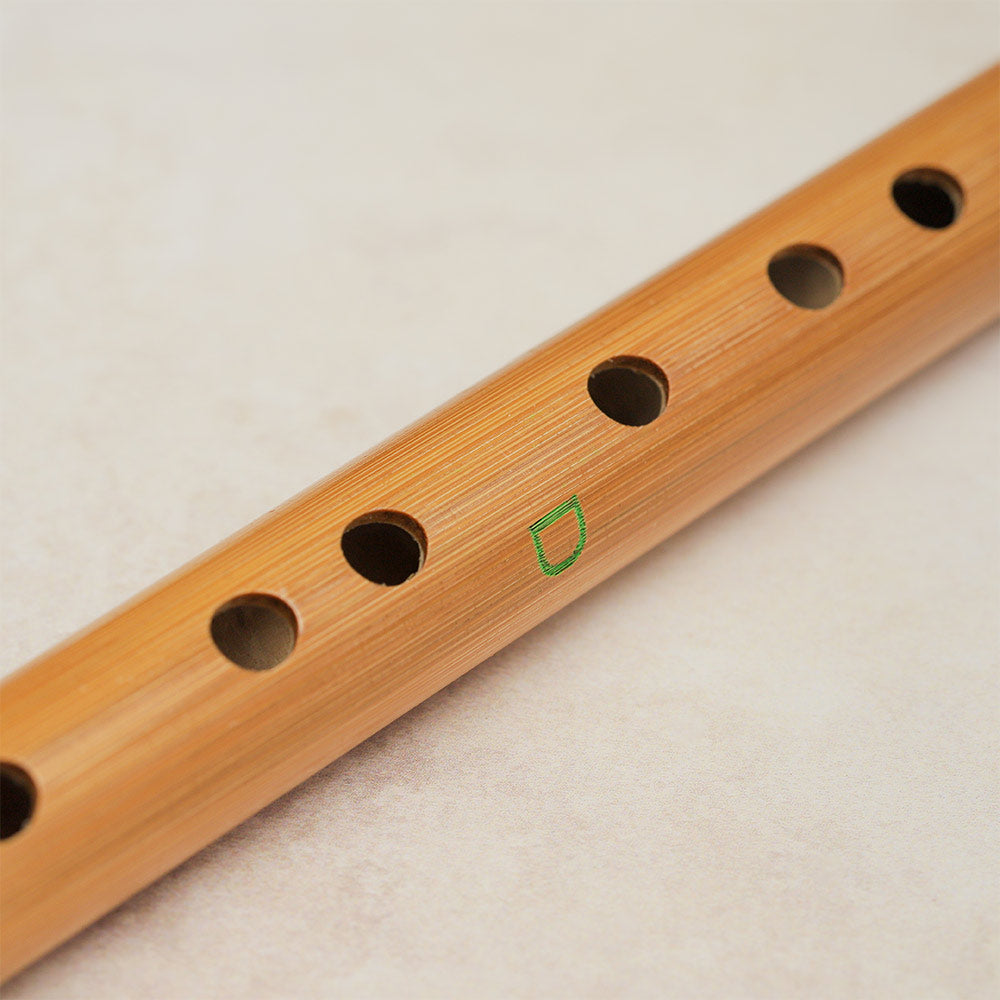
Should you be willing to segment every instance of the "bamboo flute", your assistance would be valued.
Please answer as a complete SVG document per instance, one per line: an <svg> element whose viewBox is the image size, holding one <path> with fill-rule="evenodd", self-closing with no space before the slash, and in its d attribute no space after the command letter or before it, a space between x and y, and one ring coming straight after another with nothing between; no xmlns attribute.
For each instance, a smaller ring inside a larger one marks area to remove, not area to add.
<svg viewBox="0 0 1000 1000"><path fill-rule="evenodd" d="M1000 70L995 66L707 245L263 518L9 678L0 689L1 798L0 973L8 977L369 736L1000 314L1000 165L998 157Z"/></svg>

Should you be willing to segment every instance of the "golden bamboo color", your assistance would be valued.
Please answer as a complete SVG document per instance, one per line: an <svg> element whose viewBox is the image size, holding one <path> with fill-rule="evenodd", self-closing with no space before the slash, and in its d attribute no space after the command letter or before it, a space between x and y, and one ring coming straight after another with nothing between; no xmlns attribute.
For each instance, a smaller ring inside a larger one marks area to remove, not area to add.
<svg viewBox="0 0 1000 1000"><path fill-rule="evenodd" d="M2 687L2 974L11 975L939 355L998 316L998 100L1000 69L995 66L709 244L276 510L11 677Z"/></svg>

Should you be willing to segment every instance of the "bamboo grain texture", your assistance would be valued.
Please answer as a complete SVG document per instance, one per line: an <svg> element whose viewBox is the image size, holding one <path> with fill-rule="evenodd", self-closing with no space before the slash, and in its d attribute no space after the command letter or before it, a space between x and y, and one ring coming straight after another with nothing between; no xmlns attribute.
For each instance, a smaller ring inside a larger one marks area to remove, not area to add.
<svg viewBox="0 0 1000 1000"><path fill-rule="evenodd" d="M998 157L1000 70L994 67L726 233L284 505L9 678L0 689L0 756L12 781L31 784L31 816L0 845L0 959L7 978L896 384L983 327L1000 313L1000 167ZM250 645L244 656L281 659L272 669L243 669L221 652L226 628L212 629L219 610L236 600L228 639L238 645L256 607L292 616L283 649ZM371 581L353 567L345 530L369 517L357 536L360 556L379 543L378 525L391 524L417 571L391 586ZM939 182L958 207L955 220L942 226L920 224L901 210L892 185L908 172ZM792 285L803 253L816 278L804 296L834 294L828 305L796 305L778 291L781 251L806 247L790 258ZM623 424L595 405L594 393L603 370L647 394L639 409L620 384L610 399L631 421Z"/></svg>

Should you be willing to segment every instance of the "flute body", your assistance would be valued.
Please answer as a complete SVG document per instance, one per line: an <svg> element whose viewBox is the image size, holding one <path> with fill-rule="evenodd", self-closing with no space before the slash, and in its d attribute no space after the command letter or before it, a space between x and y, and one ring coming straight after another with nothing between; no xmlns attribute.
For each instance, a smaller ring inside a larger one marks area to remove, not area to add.
<svg viewBox="0 0 1000 1000"><path fill-rule="evenodd" d="M998 69L994 67L715 240L281 507L8 679L0 690L0 752L4 788L0 894L2 976L8 977L978 329L1000 314Z"/></svg>

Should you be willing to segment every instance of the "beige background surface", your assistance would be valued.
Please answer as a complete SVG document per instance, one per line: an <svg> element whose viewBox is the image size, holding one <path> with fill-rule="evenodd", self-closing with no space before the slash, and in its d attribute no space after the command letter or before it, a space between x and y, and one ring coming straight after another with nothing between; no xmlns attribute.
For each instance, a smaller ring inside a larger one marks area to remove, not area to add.
<svg viewBox="0 0 1000 1000"><path fill-rule="evenodd" d="M431 5L5 3L4 8L2 653L10 670L261 513L971 75L997 56L999 15L993 3ZM13 998L377 997L984 998L998 995L998 607L997 330L978 337L269 808L15 980L4 992Z"/></svg>

